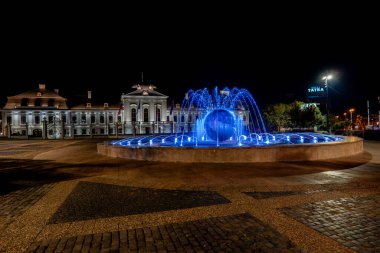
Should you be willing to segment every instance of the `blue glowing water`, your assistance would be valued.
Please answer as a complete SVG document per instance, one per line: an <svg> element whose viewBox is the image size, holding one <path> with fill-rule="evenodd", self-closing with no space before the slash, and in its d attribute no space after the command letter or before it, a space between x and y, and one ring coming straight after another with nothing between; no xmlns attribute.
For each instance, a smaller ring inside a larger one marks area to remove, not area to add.
<svg viewBox="0 0 380 253"><path fill-rule="evenodd" d="M189 90L183 101L176 125L175 133L133 137L113 142L111 144L132 147L155 147L160 146L164 147L168 146L183 147L243 147L273 145L293 144L330 142L342 140L344 138L314 133L297 133L275 134L267 133L260 110L250 92L245 89L241 89L235 88L231 89L225 88L221 91L216 86L211 93L206 89L193 90Z"/></svg>

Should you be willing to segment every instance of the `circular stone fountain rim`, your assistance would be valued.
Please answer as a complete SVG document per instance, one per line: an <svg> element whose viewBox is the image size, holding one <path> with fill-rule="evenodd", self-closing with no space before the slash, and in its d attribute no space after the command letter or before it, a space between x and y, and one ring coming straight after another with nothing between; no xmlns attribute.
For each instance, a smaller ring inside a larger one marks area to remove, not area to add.
<svg viewBox="0 0 380 253"><path fill-rule="evenodd" d="M176 147L170 146L166 147L162 146L151 147L147 146L142 147L120 146L107 143L98 143L98 153L113 157L125 158L131 160L154 161L162 162L205 163L244 163L267 162L294 161L310 161L336 158L358 154L363 151L363 139L356 137L344 137L344 139L339 141L323 143L282 144L278 145L241 147L207 147L203 148L195 147ZM171 149L176 150L176 152L166 152Z"/></svg>

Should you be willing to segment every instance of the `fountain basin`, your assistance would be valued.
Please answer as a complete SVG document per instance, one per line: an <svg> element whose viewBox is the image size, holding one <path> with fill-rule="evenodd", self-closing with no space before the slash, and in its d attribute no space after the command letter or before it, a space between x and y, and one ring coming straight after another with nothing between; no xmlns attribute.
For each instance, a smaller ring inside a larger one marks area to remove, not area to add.
<svg viewBox="0 0 380 253"><path fill-rule="evenodd" d="M98 153L112 157L123 158L133 160L171 162L194 163L244 163L267 162L294 161L309 161L322 160L354 155L363 152L363 139L356 137L341 137L339 141L320 143L286 144L264 146L232 147L190 147L154 146L126 146L114 145L110 143L100 143L97 147Z"/></svg>

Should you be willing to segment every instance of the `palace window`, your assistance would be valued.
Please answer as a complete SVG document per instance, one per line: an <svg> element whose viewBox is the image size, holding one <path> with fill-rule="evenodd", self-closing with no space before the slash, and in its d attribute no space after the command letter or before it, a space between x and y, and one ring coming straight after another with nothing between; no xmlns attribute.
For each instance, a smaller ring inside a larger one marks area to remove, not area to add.
<svg viewBox="0 0 380 253"><path fill-rule="evenodd" d="M36 99L34 104L35 104L36 107L40 107L41 105L41 99Z"/></svg>
<svg viewBox="0 0 380 253"><path fill-rule="evenodd" d="M104 115L100 115L100 123L103 124L105 123L105 120Z"/></svg>
<svg viewBox="0 0 380 253"><path fill-rule="evenodd" d="M55 103L55 100L53 99L49 99L48 101L48 105L49 107L53 107Z"/></svg>
<svg viewBox="0 0 380 253"><path fill-rule="evenodd" d="M177 122L177 116L176 115L173 117L173 121L176 122Z"/></svg>
<svg viewBox="0 0 380 253"><path fill-rule="evenodd" d="M109 115L109 123L113 123L113 115Z"/></svg>
<svg viewBox="0 0 380 253"><path fill-rule="evenodd" d="M95 116L93 113L91 116L91 124L94 124L95 122Z"/></svg>
<svg viewBox="0 0 380 253"><path fill-rule="evenodd" d="M86 124L86 114L84 113L82 113L81 119L81 123L84 124Z"/></svg>
<svg viewBox="0 0 380 253"><path fill-rule="evenodd" d="M144 111L144 122L148 122L149 120L149 112L148 108L145 108Z"/></svg>
<svg viewBox="0 0 380 253"><path fill-rule="evenodd" d="M131 118L132 122L136 122L137 120L136 109L134 108L132 108L131 113Z"/></svg>
<svg viewBox="0 0 380 253"><path fill-rule="evenodd" d="M21 124L26 124L26 115L22 115L21 118Z"/></svg>
<svg viewBox="0 0 380 253"><path fill-rule="evenodd" d="M34 119L35 124L40 124L40 116L38 115L36 115Z"/></svg>
<svg viewBox="0 0 380 253"><path fill-rule="evenodd" d="M75 124L77 123L77 118L78 117L74 116L72 118L72 123Z"/></svg>
<svg viewBox="0 0 380 253"><path fill-rule="evenodd" d="M21 106L25 107L28 106L29 99L27 98L23 98L21 101Z"/></svg>
<svg viewBox="0 0 380 253"><path fill-rule="evenodd" d="M156 120L157 122L161 121L161 109L160 108L156 108Z"/></svg>
<svg viewBox="0 0 380 253"><path fill-rule="evenodd" d="M48 118L48 123L53 123L54 119L53 115L49 115Z"/></svg>

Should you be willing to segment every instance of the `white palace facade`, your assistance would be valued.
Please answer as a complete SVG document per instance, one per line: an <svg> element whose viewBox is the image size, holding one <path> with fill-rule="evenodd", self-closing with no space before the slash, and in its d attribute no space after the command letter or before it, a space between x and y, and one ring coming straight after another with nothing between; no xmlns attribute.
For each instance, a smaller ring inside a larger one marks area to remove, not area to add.
<svg viewBox="0 0 380 253"><path fill-rule="evenodd" d="M164 133L189 132L193 130L197 116L194 108L189 111L190 115L180 115L180 104L173 106L168 103L168 96L159 93L154 85L134 85L132 92L121 95L121 100L119 104L113 105L107 103L93 104L90 90L85 103L68 108L67 99L59 95L59 90L47 90L45 84L39 84L38 89L8 97L7 103L2 109L1 134L10 138L24 138L63 139L86 137L106 136L117 137L127 135L154 134ZM248 121L248 114L243 117ZM185 124L185 117L189 118Z"/></svg>

